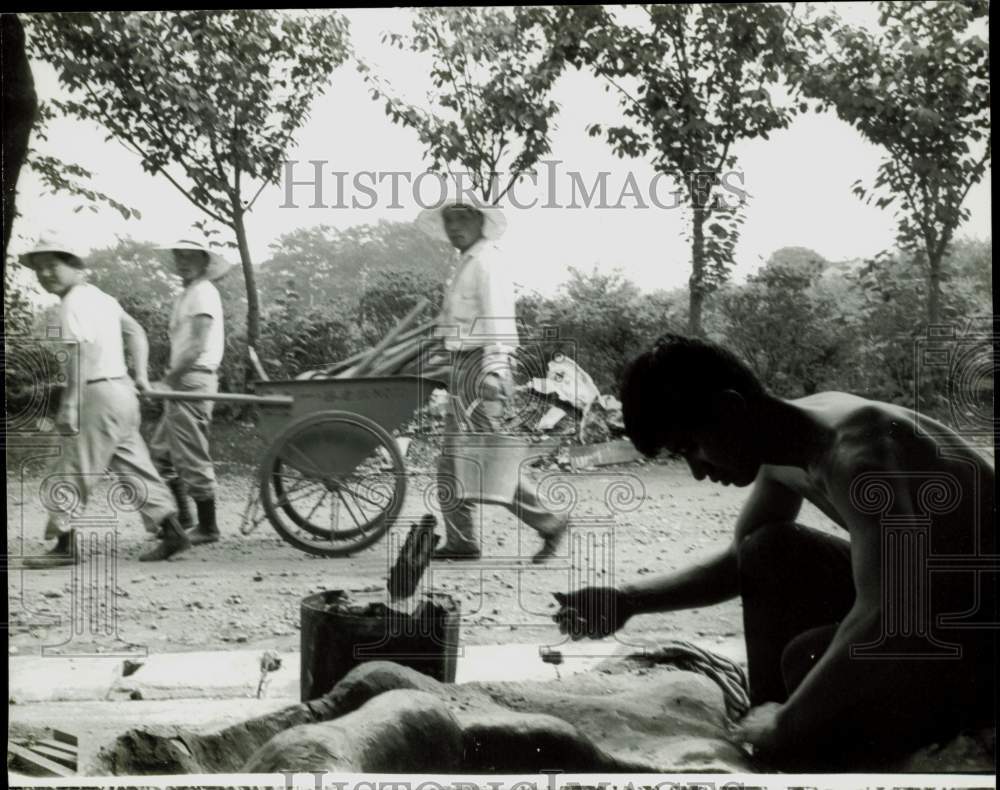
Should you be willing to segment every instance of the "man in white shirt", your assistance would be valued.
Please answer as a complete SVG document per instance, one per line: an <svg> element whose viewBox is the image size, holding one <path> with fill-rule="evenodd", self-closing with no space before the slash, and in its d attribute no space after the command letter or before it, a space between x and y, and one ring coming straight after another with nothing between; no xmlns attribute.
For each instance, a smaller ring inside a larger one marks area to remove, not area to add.
<svg viewBox="0 0 1000 790"><path fill-rule="evenodd" d="M23 264L34 270L41 286L61 299L59 314L62 339L72 343L65 370L66 380L55 425L66 437L48 478L50 489L42 492L50 516L45 531L46 539L56 539L56 546L41 558L26 562L27 567L52 567L77 563L71 520L83 511L96 480L109 468L135 490L147 531L161 531L167 550L154 557L140 556L141 560L167 558L191 545L180 524L169 492L156 471L139 431L140 417L137 391L149 389L147 370L148 346L144 329L110 296L87 282L82 257L52 235L41 239L34 249L20 258ZM135 379L129 379L124 353L126 345L134 363Z"/></svg>
<svg viewBox="0 0 1000 790"><path fill-rule="evenodd" d="M512 390L509 355L518 345L514 287L503 256L495 243L507 227L500 209L452 202L435 209L425 209L417 218L418 227L433 237L446 240L461 253L453 276L447 285L436 332L452 355L452 391L445 429L446 434L438 469L439 489L446 499L446 492L458 490L456 448L462 445L460 434L470 429L480 433L499 431L505 401ZM540 534L545 542L533 559L537 564L555 555L566 529L568 517L554 514L541 505L536 495L519 479L511 500L501 503ZM446 543L433 554L438 559L477 559L481 554L473 523L471 499L463 499L441 510L446 529Z"/></svg>
<svg viewBox="0 0 1000 790"><path fill-rule="evenodd" d="M182 280L184 289L174 303L170 324L170 367L163 381L171 390L212 395L218 391L217 371L224 353L224 328L221 298L213 282L229 270L228 262L196 242L182 240L163 250L169 254L171 265ZM181 521L194 545L219 541L215 502L215 474L209 446L209 432L213 403L206 401L167 401L150 443L153 459L176 500ZM186 502L188 495L194 500L197 512L197 526L193 521Z"/></svg>

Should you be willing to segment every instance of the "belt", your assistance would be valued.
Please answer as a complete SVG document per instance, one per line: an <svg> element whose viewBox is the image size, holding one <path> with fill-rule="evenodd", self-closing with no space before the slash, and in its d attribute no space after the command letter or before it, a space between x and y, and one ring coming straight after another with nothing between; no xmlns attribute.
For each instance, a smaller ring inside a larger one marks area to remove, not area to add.
<svg viewBox="0 0 1000 790"><path fill-rule="evenodd" d="M189 372L198 372L214 374L216 373L216 370L210 368L204 367L194 367L189 369Z"/></svg>
<svg viewBox="0 0 1000 790"><path fill-rule="evenodd" d="M103 377L87 380L85 383L88 385L101 382L122 380L128 378L127 376L118 376L116 377Z"/></svg>

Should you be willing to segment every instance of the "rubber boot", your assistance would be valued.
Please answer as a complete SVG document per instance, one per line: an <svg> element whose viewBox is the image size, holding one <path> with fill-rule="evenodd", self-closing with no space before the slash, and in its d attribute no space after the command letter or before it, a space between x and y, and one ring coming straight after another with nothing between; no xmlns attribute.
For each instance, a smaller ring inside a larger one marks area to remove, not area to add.
<svg viewBox="0 0 1000 790"><path fill-rule="evenodd" d="M177 507L177 517L179 522L183 529L190 530L195 527L195 522L190 509L187 497L185 496L182 481L178 478L173 478L166 482L175 500Z"/></svg>
<svg viewBox="0 0 1000 790"><path fill-rule="evenodd" d="M163 537L155 548L139 556L139 561L143 562L164 560L191 547L191 540L175 516L171 516L162 523Z"/></svg>
<svg viewBox="0 0 1000 790"><path fill-rule="evenodd" d="M33 569L41 569L76 565L79 560L74 549L74 530L60 534L54 547L41 556L27 559L23 562L23 567Z"/></svg>
<svg viewBox="0 0 1000 790"><path fill-rule="evenodd" d="M220 534L216 520L215 498L195 500L198 517L198 526L189 533L193 545L218 542L220 538Z"/></svg>

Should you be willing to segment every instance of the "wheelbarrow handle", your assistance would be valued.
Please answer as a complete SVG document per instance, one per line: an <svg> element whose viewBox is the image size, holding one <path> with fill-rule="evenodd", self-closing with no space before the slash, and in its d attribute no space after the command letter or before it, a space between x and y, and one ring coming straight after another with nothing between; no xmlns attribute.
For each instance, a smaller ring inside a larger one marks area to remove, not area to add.
<svg viewBox="0 0 1000 790"><path fill-rule="evenodd" d="M251 404L261 406L291 406L294 399L290 396L260 396L232 393L218 393L209 395L202 393L188 392L160 389L152 389L144 392L143 397L156 400L193 401L203 401L207 400L215 402Z"/></svg>

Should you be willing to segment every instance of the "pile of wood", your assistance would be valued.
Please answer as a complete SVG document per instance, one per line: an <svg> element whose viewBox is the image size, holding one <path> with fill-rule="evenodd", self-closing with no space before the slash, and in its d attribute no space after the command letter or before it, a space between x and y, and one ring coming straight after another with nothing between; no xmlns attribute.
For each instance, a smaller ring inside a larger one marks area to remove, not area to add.
<svg viewBox="0 0 1000 790"><path fill-rule="evenodd" d="M429 305L428 299L421 299L416 306L393 327L380 342L373 347L321 368L301 374L298 378L352 378L397 375L419 375L430 378L440 378L448 375L449 365L442 341L433 337L435 320L419 322L419 318Z"/></svg>

